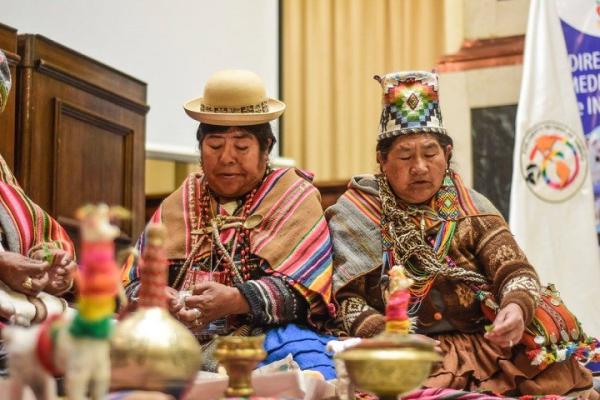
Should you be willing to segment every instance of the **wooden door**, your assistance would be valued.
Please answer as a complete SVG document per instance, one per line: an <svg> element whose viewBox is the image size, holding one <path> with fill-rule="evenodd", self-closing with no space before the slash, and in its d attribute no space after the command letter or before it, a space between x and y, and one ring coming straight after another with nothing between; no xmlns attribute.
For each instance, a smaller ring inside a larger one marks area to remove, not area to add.
<svg viewBox="0 0 600 400"><path fill-rule="evenodd" d="M21 173L21 183L32 199L49 212L77 239L77 224L73 217L75 210L83 204L103 202L112 205L122 205L132 211L132 219L122 223L121 244L131 243L141 231L144 223L144 166L145 116L149 108L146 104L146 84L134 78L39 35L18 35L18 51L21 57L19 95L20 156L18 161Z"/></svg>

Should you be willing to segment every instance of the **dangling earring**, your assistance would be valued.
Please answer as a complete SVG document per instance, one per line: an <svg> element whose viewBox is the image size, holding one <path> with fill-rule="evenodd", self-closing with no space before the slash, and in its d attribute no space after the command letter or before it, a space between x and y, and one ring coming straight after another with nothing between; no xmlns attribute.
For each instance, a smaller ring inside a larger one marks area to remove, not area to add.
<svg viewBox="0 0 600 400"><path fill-rule="evenodd" d="M452 173L452 169L449 161L448 160L447 166L445 172L446 175L450 175Z"/></svg>
<svg viewBox="0 0 600 400"><path fill-rule="evenodd" d="M452 178L452 172L449 165L448 165L445 171L445 174L443 180L443 186L452 186L453 183Z"/></svg>

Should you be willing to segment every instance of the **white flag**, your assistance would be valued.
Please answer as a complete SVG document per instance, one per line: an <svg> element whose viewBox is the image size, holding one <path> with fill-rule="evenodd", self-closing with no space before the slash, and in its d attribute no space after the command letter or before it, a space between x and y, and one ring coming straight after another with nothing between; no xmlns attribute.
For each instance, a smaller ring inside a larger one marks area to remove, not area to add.
<svg viewBox="0 0 600 400"><path fill-rule="evenodd" d="M517 241L539 274L542 284L555 283L568 308L577 315L588 335L600 335L600 308L596 305L600 288L600 259L595 227L594 201L585 141L573 84L567 51L557 9L557 0L531 0L525 46L522 83L516 121L516 131L510 209L510 224Z"/></svg>

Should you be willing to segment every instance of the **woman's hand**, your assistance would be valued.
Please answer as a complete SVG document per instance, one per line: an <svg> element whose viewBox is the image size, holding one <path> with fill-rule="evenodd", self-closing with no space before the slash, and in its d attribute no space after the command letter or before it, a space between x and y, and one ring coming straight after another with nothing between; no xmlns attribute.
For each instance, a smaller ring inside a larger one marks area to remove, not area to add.
<svg viewBox="0 0 600 400"><path fill-rule="evenodd" d="M183 300L179 296L179 292L175 289L166 285L165 289L165 293L167 302L167 307L169 311L173 316L177 316L177 313L184 307Z"/></svg>
<svg viewBox="0 0 600 400"><path fill-rule="evenodd" d="M174 315L176 319L177 319L191 330L194 330L199 328L205 324L202 312L197 308L191 308L181 307Z"/></svg>
<svg viewBox="0 0 600 400"><path fill-rule="evenodd" d="M200 310L196 308L189 308L185 307L186 299L192 295L187 291L180 292L173 288L166 286L165 290L167 301L167 306L170 313L178 320L190 329L196 329L202 326L203 323L201 319L202 314Z"/></svg>
<svg viewBox="0 0 600 400"><path fill-rule="evenodd" d="M46 261L51 265L48 271L49 277L49 282L47 286L44 290L51 294L58 295L63 293L69 289L73 282L73 276L77 268L76 264L69 253L62 249L55 248L44 251L45 250L38 250L32 254L32 258L37 260Z"/></svg>
<svg viewBox="0 0 600 400"><path fill-rule="evenodd" d="M484 337L493 343L501 347L511 347L517 344L521 339L525 329L522 309L516 303L509 303L499 311L494 321L492 330L486 333Z"/></svg>
<svg viewBox="0 0 600 400"><path fill-rule="evenodd" d="M47 270L51 267L48 262L36 260L22 255L18 253L5 251L0 253L0 279L13 290L31 296L35 296L46 287L49 281L49 277Z"/></svg>
<svg viewBox="0 0 600 400"><path fill-rule="evenodd" d="M185 305L189 312L187 314L188 319L194 317L203 324L210 322L231 314L244 314L250 311L249 306L245 298L237 288L230 287L216 282L206 281L196 285L193 291L193 294L185 299ZM196 310L200 311L199 318Z"/></svg>

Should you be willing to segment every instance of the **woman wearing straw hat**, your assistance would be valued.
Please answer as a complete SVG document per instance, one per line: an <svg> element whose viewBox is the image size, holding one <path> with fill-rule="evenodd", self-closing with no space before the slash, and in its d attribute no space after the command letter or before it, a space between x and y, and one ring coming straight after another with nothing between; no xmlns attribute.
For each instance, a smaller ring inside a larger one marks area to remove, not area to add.
<svg viewBox="0 0 600 400"><path fill-rule="evenodd" d="M311 176L297 169L271 169L267 156L276 142L269 123L284 113L285 103L267 97L263 83L256 74L241 69L216 72L206 83L203 96L185 103L184 108L190 117L200 122L197 135L201 156L202 172L189 175L182 185L164 201L152 218L152 222L162 222L170 233L165 246L169 262L171 312L194 331L200 341L208 347L213 334L251 335L279 326L277 337L293 334L300 338L303 332L317 341L319 337L301 325L317 327L333 312L330 302L332 265L330 237L317 190L311 183ZM139 286L138 271L132 256L124 267L123 276L128 296L135 301ZM216 367L209 357L203 368L210 370ZM145 239L143 235L137 244L140 250L144 247Z"/></svg>
<svg viewBox="0 0 600 400"><path fill-rule="evenodd" d="M549 292L541 290L536 272L514 240L505 221L485 197L465 187L459 175L450 168L453 141L442 125L438 99L437 76L427 71L394 72L378 79L383 88L383 107L377 144L377 155L381 174L356 176L351 180L348 191L326 212L334 246L334 290L341 330L353 336L370 337L382 331L386 323L383 313L388 272L393 265L403 265L412 281L410 314L417 317L416 331L436 339L444 357L442 363L436 367L424 385L435 388L449 388L470 391L486 390L505 395L578 393L583 396L596 397L592 384L591 374L572 357L572 353L593 351L580 333L580 329L562 306L556 293L551 293L553 306L540 299ZM542 326L554 329L562 324L559 337L545 336L543 332L534 338L524 331L534 319ZM540 320L535 308L539 301L551 315L551 319ZM439 391L435 394L457 396L461 394Z"/></svg>

